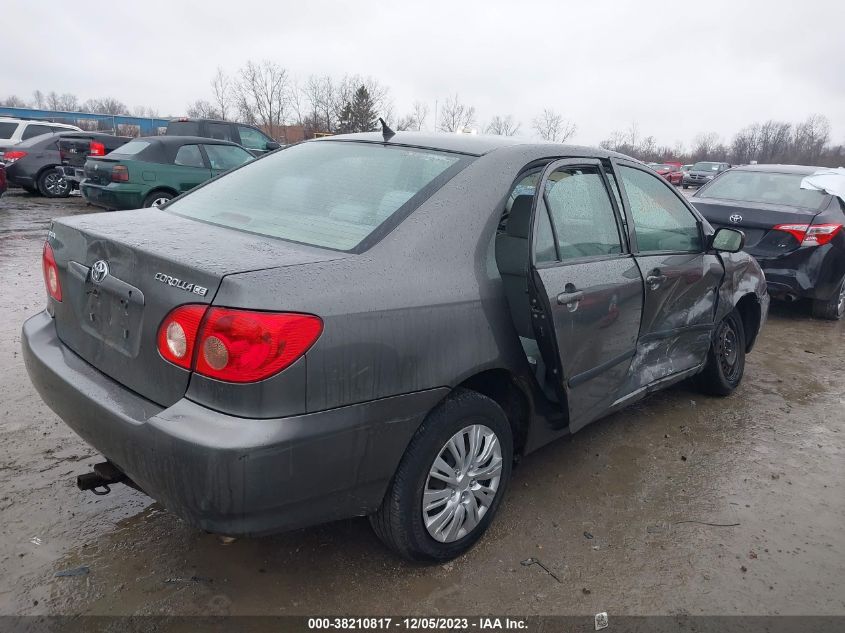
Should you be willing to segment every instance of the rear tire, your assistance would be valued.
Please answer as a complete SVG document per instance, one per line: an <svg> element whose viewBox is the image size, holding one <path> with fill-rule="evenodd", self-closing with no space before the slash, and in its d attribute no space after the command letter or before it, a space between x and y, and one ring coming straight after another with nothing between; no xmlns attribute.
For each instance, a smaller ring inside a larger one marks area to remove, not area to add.
<svg viewBox="0 0 845 633"><path fill-rule="evenodd" d="M689 186L686 184L682 184L682 188L684 189L688 189Z"/></svg>
<svg viewBox="0 0 845 633"><path fill-rule="evenodd" d="M430 412L408 445L380 507L369 519L374 531L387 546L405 558L424 561L445 561L463 554L477 542L489 526L504 496L510 477L513 458L513 444L511 428L504 411L491 399L474 391L458 389ZM464 451L463 462L456 457L462 447ZM446 482L438 473L444 473L452 481ZM428 507L422 505L425 496Z"/></svg>
<svg viewBox="0 0 845 633"><path fill-rule="evenodd" d="M69 196L72 188L70 181L66 180L56 169L47 169L40 174L37 179L37 183L38 191L44 196L48 198L65 198Z"/></svg>
<svg viewBox="0 0 845 633"><path fill-rule="evenodd" d="M840 320L845 314L845 276L830 299L826 300L813 300L812 305L812 315L816 318L830 320Z"/></svg>
<svg viewBox="0 0 845 633"><path fill-rule="evenodd" d="M148 194L143 203L143 208L148 208L160 206L173 199L176 196L166 191L155 191Z"/></svg>
<svg viewBox="0 0 845 633"><path fill-rule="evenodd" d="M746 339L742 320L739 312L735 309L717 325L713 335L704 370L697 377L697 387L706 394L723 397L731 394L741 382L744 373L745 361Z"/></svg>

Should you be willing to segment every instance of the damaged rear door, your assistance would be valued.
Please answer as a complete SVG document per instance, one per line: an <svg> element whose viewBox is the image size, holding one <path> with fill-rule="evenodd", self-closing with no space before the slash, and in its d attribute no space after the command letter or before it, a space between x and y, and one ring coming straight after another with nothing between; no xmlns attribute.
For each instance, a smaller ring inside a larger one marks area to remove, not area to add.
<svg viewBox="0 0 845 633"><path fill-rule="evenodd" d="M611 196L607 178L599 161L588 159L566 159L554 162L545 169L535 200L532 251L533 266L529 290L533 325L546 365L554 369L555 386L568 403L570 429L574 431L601 415L616 398L627 381L629 368L635 353L643 302L643 287L639 270L628 248L615 199Z"/></svg>
<svg viewBox="0 0 845 633"><path fill-rule="evenodd" d="M724 271L721 261L717 255L705 252L705 238L702 225L673 187L642 165L618 161L615 165L621 190L634 227L635 243L634 255L645 282L645 301L637 351L627 392L634 392L656 381L697 367L704 362L710 343L714 321L718 291Z"/></svg>

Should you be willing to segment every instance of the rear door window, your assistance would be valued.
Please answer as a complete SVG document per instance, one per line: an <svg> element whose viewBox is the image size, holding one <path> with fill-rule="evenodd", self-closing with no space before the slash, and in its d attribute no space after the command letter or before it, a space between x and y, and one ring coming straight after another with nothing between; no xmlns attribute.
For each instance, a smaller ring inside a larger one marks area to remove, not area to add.
<svg viewBox="0 0 845 633"><path fill-rule="evenodd" d="M232 138L232 125L225 123L214 123L211 122L207 123L208 131L208 137L218 140L232 141L236 140Z"/></svg>
<svg viewBox="0 0 845 633"><path fill-rule="evenodd" d="M167 130L167 135L190 136L199 136L199 123L195 121L172 121L168 123Z"/></svg>
<svg viewBox="0 0 845 633"><path fill-rule="evenodd" d="M555 170L548 178L545 194L545 198L557 238L557 247L560 260L616 255L622 253L622 245L615 213L606 187L598 169L591 166L566 166Z"/></svg>
<svg viewBox="0 0 845 633"><path fill-rule="evenodd" d="M54 131L51 127L44 125L27 125L21 137L23 141L24 140L40 135L52 133Z"/></svg>
<svg viewBox="0 0 845 633"><path fill-rule="evenodd" d="M10 139L16 130L19 124L14 122L0 122L0 139Z"/></svg>
<svg viewBox="0 0 845 633"><path fill-rule="evenodd" d="M177 152L174 162L177 165L189 167L197 167L201 168L205 167L204 161L198 145L183 145Z"/></svg>

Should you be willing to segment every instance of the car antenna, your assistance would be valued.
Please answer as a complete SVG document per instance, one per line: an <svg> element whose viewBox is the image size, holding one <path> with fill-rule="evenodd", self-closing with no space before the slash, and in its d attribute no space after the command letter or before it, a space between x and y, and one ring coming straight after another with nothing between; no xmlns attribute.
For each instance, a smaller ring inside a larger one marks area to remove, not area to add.
<svg viewBox="0 0 845 633"><path fill-rule="evenodd" d="M383 118L379 117L379 121L382 127L382 134L385 142L389 141L395 134L395 133L388 125Z"/></svg>

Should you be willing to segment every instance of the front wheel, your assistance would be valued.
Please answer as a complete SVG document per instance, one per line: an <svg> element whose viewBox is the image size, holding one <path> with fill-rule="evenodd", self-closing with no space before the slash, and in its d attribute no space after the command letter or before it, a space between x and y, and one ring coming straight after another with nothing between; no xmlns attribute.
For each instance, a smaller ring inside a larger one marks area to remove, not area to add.
<svg viewBox="0 0 845 633"><path fill-rule="evenodd" d="M830 320L840 320L845 314L845 277L843 277L837 289L829 299L825 300L814 300L812 304L812 315L816 318Z"/></svg>
<svg viewBox="0 0 845 633"><path fill-rule="evenodd" d="M387 546L409 560L444 561L460 556L476 543L490 525L505 493L510 476L513 457L512 430L505 414L496 402L477 392L462 389L456 391L431 412L415 434L402 458L380 508L370 518L374 531Z"/></svg>
<svg viewBox="0 0 845 633"><path fill-rule="evenodd" d="M64 198L69 196L72 188L71 183L57 170L51 169L43 172L39 177L37 181L38 191L44 196L50 198Z"/></svg>
<svg viewBox="0 0 845 633"><path fill-rule="evenodd" d="M746 342L744 329L741 317L735 308L716 327L708 353L705 368L697 378L697 382L700 389L707 394L719 396L726 396L732 393L740 383L744 374Z"/></svg>

